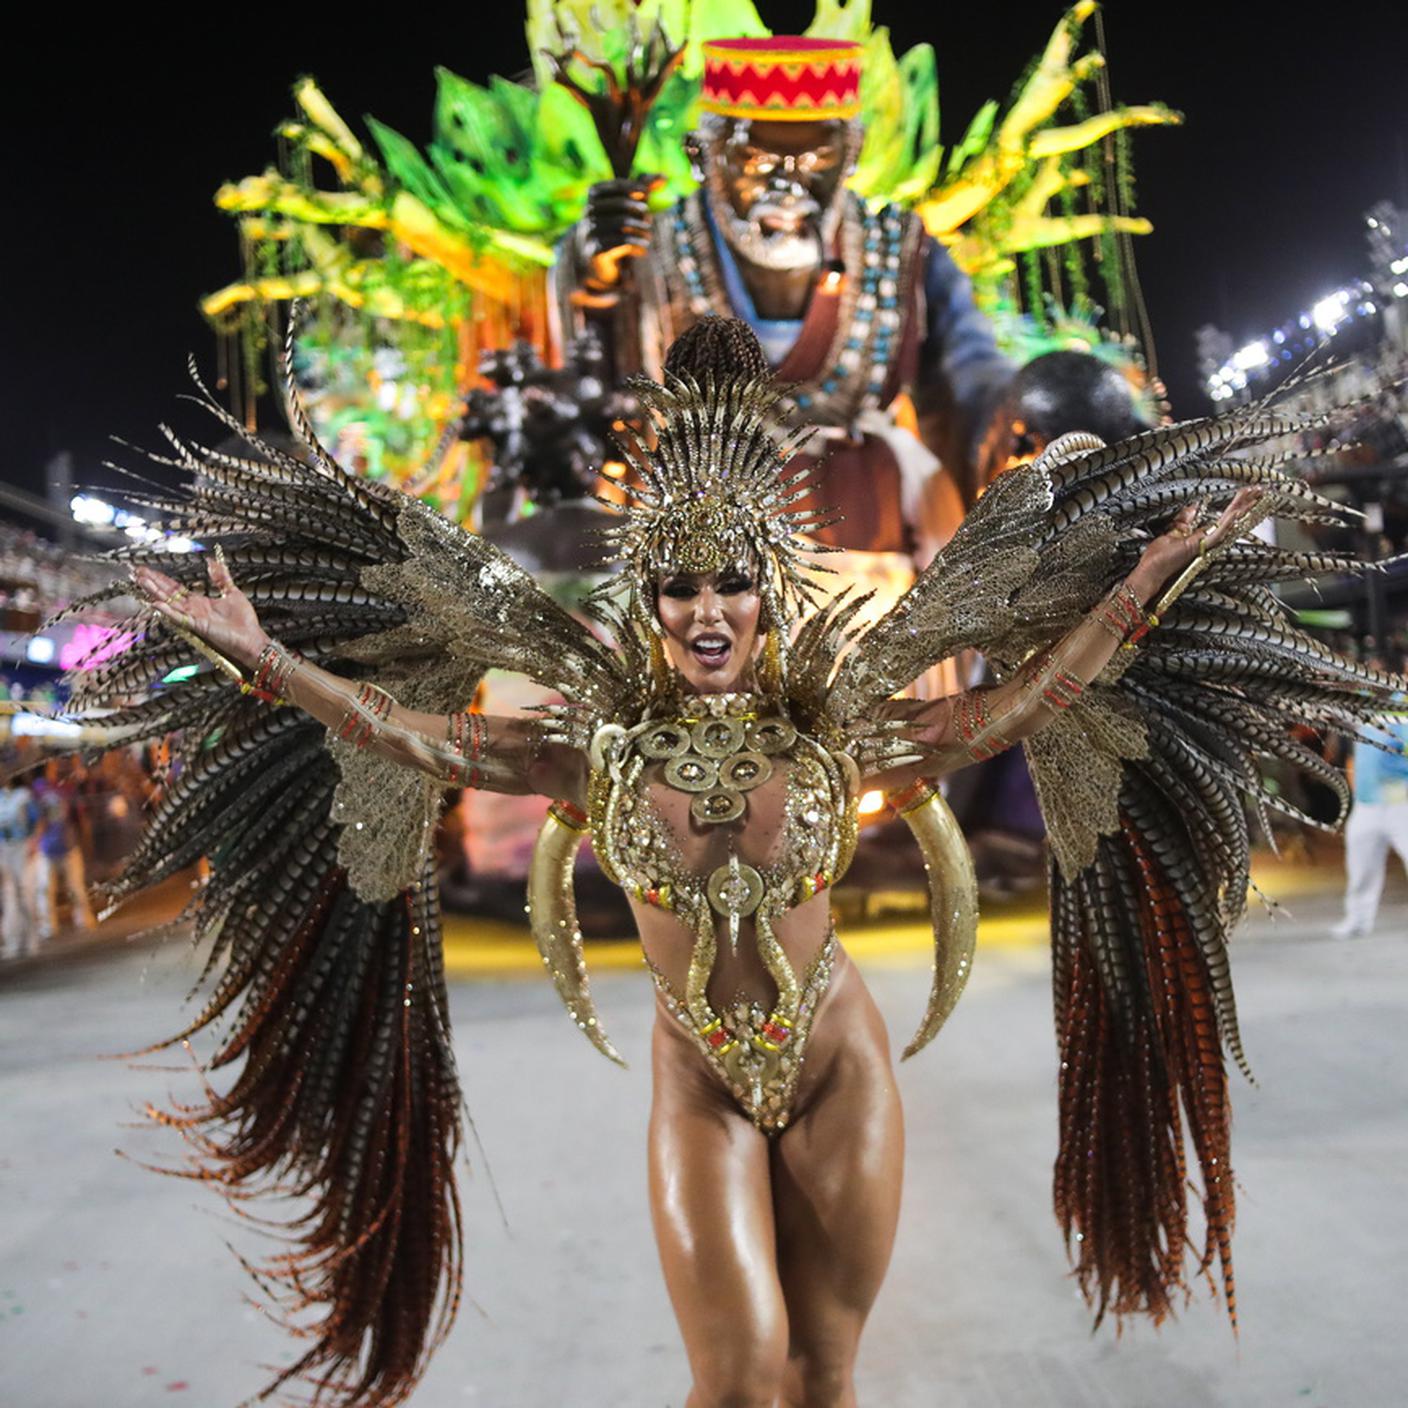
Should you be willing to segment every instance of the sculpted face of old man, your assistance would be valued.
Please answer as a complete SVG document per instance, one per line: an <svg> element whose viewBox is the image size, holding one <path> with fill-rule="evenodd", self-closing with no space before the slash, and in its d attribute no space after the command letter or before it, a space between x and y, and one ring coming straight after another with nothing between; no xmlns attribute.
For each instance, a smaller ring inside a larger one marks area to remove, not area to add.
<svg viewBox="0 0 1408 1408"><path fill-rule="evenodd" d="M705 115L689 141L689 152L697 174L709 191L711 209L722 233L736 253L753 266L776 271L816 270L834 226L842 185L856 158L862 133L857 123L839 119L812 121L768 121Z"/></svg>

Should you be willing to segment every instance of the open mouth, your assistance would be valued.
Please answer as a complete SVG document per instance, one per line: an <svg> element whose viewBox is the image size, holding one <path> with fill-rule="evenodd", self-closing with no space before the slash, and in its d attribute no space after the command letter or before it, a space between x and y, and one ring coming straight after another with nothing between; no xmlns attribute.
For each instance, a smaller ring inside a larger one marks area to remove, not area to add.
<svg viewBox="0 0 1408 1408"><path fill-rule="evenodd" d="M709 668L717 668L726 663L731 653L731 643L726 637L716 634L703 634L690 642L690 649L699 662Z"/></svg>
<svg viewBox="0 0 1408 1408"><path fill-rule="evenodd" d="M796 235L801 233L807 224L807 217L805 213L793 210L771 210L760 216L758 222L761 229L769 235Z"/></svg>

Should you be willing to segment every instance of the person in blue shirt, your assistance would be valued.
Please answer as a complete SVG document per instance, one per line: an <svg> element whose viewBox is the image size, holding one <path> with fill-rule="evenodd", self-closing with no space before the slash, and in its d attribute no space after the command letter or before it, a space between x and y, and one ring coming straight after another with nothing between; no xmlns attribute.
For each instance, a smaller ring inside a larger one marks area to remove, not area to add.
<svg viewBox="0 0 1408 1408"><path fill-rule="evenodd" d="M1403 712L1382 729L1366 730L1382 747L1365 741L1354 744L1352 765L1353 807L1345 830L1346 884L1344 917L1332 932L1339 938L1366 936L1373 931L1379 908L1390 850L1394 851L1408 871L1408 696L1400 699Z"/></svg>
<svg viewBox="0 0 1408 1408"><path fill-rule="evenodd" d="M58 896L61 883L67 891L75 925L89 931L97 926L87 891L86 869L78 829L76 790L66 776L58 759L49 759L44 776L36 782L33 793L38 812L38 841L35 862L35 908L39 938L53 938L57 922Z"/></svg>

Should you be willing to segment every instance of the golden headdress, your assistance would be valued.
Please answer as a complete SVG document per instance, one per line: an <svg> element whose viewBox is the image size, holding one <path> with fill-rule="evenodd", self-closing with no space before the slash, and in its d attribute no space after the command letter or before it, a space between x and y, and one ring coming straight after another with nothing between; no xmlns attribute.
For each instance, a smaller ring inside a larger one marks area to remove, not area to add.
<svg viewBox="0 0 1408 1408"><path fill-rule="evenodd" d="M643 605L653 603L655 582L662 573L706 573L737 564L753 565L771 625L781 626L815 601L817 586L811 575L828 571L810 559L831 549L810 542L805 535L837 520L832 512L803 504L813 483L812 466L788 468L812 429L787 427L786 389L774 382L752 330L739 321L706 317L672 346L662 384L636 377L628 387L647 414L646 427L631 440L623 436L620 448L633 473L625 480L625 502L611 505L621 516L604 534L609 560L627 564L633 599Z"/></svg>

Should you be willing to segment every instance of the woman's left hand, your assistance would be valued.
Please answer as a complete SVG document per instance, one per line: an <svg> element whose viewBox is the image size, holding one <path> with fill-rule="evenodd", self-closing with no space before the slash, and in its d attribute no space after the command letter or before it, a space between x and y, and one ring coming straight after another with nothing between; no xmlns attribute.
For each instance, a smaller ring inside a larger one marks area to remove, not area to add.
<svg viewBox="0 0 1408 1408"><path fill-rule="evenodd" d="M1167 531L1146 546L1134 571L1129 578L1130 584L1145 602L1155 597L1201 554L1210 551L1236 530L1238 521L1265 496L1261 488L1247 488L1238 492L1214 523L1205 529L1196 525L1202 506L1193 503L1182 510Z"/></svg>

